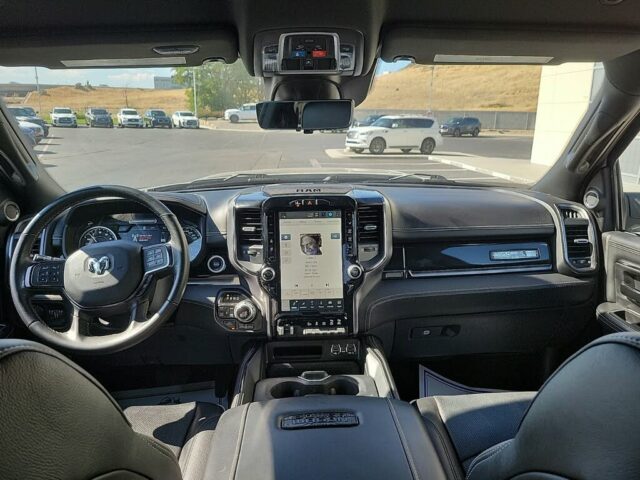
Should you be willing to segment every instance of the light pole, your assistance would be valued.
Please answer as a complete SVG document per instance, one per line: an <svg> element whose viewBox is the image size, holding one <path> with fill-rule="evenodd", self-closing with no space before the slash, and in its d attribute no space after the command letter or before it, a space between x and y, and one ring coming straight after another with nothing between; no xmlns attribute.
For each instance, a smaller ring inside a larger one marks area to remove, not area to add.
<svg viewBox="0 0 640 480"><path fill-rule="evenodd" d="M429 98L429 109L432 114L433 114L433 89L434 75L435 65L432 65L430 81Z"/></svg>
<svg viewBox="0 0 640 480"><path fill-rule="evenodd" d="M41 101L41 95L39 83L38 72L37 67L34 67L35 73L36 87L38 95L38 101L39 109L38 113L41 114L42 110Z"/></svg>
<svg viewBox="0 0 640 480"><path fill-rule="evenodd" d="M196 77L196 71L195 66L192 70L193 91L194 103L194 114L196 118L198 116L197 107L197 98Z"/></svg>

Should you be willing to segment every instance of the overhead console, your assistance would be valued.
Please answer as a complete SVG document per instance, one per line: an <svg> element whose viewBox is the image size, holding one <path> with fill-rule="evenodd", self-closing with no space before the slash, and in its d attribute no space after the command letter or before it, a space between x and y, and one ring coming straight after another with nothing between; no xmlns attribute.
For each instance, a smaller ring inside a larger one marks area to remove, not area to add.
<svg viewBox="0 0 640 480"><path fill-rule="evenodd" d="M372 190L354 190L347 188L292 188L288 187L267 188L261 191L240 195L234 199L228 222L235 234L228 237L230 258L236 267L259 292L254 292L254 298L265 297L263 308L267 313L270 336L277 338L350 335L357 332L357 297L364 284L379 280L381 269L391 255L390 218L386 201L380 193Z"/></svg>
<svg viewBox="0 0 640 480"><path fill-rule="evenodd" d="M304 74L349 76L360 75L362 71L363 45L362 35L358 32L339 29L331 32L311 29L282 32L278 31L262 32L256 36L254 51L254 67L257 75L268 77L276 75L297 75Z"/></svg>

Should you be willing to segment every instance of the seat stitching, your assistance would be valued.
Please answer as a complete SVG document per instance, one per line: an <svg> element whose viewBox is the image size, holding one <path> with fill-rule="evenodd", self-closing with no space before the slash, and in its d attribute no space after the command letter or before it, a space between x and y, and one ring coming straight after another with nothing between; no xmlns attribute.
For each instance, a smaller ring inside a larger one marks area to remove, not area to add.
<svg viewBox="0 0 640 480"><path fill-rule="evenodd" d="M195 401L193 414L192 419L187 429L183 442L183 447L180 457L182 457L182 454L186 446L186 452L184 464L184 472L186 473L187 471L191 455L195 441L190 443L188 441L192 439L186 439L191 429L192 424L196 421L198 405ZM195 439L197 432L191 438Z"/></svg>
<svg viewBox="0 0 640 480"><path fill-rule="evenodd" d="M441 410L440 405L438 398L433 398L433 401L436 407L437 414L439 418L440 418L445 429L446 429L446 425L444 417ZM458 454L456 450L456 459L458 464L460 463L458 458ZM445 452L446 450L448 457L449 455L449 449L445 447ZM443 445L444 447L444 443L443 441ZM454 447L455 449L455 445L453 445ZM455 469L454 467L454 471L456 471Z"/></svg>
<svg viewBox="0 0 640 480"><path fill-rule="evenodd" d="M147 436L142 434L138 434L138 437L140 437L148 444L163 455L173 461L180 470L179 463L175 457L172 453L167 451L159 445L154 440Z"/></svg>
<svg viewBox="0 0 640 480"><path fill-rule="evenodd" d="M446 458L450 466L451 470L458 479L457 471L455 467L456 464L454 463L448 448L447 448L445 443L444 438L437 425L430 419L426 418L423 415L423 420L430 423L433 427L439 439L445 453Z"/></svg>
<svg viewBox="0 0 640 480"><path fill-rule="evenodd" d="M401 426L394 407L390 399L386 398L389 409L397 431L399 435L402 446L406 457L409 464L410 470L413 478L420 480L420 476L415 464L406 438L403 430Z"/></svg>
<svg viewBox="0 0 640 480"><path fill-rule="evenodd" d="M511 440L508 440L501 445L497 445L493 447L495 450L483 458L477 461L473 461L467 474L466 479L469 479L472 473L479 464L491 458L511 444Z"/></svg>
<svg viewBox="0 0 640 480"><path fill-rule="evenodd" d="M230 470L230 479L235 479L239 462L239 458L241 450L241 447L244 435L244 431L246 422L246 418L248 414L249 404L244 404L244 410L239 428L239 433L235 448L232 466Z"/></svg>

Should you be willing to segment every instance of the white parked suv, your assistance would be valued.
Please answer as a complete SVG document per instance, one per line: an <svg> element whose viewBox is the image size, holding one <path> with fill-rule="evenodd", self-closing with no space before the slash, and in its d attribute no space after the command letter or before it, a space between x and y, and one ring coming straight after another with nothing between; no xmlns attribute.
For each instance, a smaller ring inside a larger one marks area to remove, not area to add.
<svg viewBox="0 0 640 480"><path fill-rule="evenodd" d="M179 128L196 128L196 129L200 127L199 120L192 112L188 111L176 111L172 116L172 123L174 127Z"/></svg>
<svg viewBox="0 0 640 480"><path fill-rule="evenodd" d="M137 110L129 108L123 108L118 112L117 117L118 126L121 128L128 127L143 128L143 121L142 117L138 114Z"/></svg>
<svg viewBox="0 0 640 480"><path fill-rule="evenodd" d="M225 110L224 115L224 119L229 121L232 123L236 123L240 121L252 121L257 122L256 103L247 103L238 108Z"/></svg>
<svg viewBox="0 0 640 480"><path fill-rule="evenodd" d="M78 126L77 122L77 118L75 114L71 108L65 107L54 107L50 114L51 124L54 126L63 126L72 127L76 128Z"/></svg>
<svg viewBox="0 0 640 480"><path fill-rule="evenodd" d="M367 149L374 154L382 154L387 148L399 149L404 153L409 153L412 149L417 149L424 154L431 154L437 146L442 145L442 138L439 132L439 125L435 118L424 116L417 116L400 115L396 116L383 116L370 125L361 127L351 127L347 133L345 146L358 154Z"/></svg>

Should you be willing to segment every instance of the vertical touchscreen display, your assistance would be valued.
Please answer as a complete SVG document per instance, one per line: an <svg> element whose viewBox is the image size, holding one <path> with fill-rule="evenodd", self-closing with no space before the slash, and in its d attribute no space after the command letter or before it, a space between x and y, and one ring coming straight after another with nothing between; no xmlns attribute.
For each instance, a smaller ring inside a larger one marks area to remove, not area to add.
<svg viewBox="0 0 640 480"><path fill-rule="evenodd" d="M329 211L299 211L279 213L279 240L281 283L281 309L285 312L338 312L343 310L342 240L342 225L341 210Z"/></svg>

